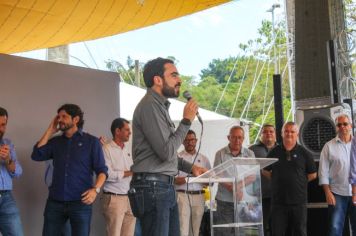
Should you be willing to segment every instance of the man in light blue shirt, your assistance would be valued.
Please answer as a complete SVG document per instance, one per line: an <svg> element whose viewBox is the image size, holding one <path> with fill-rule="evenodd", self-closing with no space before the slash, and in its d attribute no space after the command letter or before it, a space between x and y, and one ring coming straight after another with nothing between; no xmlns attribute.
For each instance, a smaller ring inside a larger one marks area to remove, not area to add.
<svg viewBox="0 0 356 236"><path fill-rule="evenodd" d="M353 236L356 236L356 208L352 203L351 186L349 182L350 165L351 135L352 125L348 116L344 114L336 117L337 136L325 144L321 153L319 167L319 184L323 187L328 205L329 236L342 236L344 226L345 218L348 217L352 226Z"/></svg>
<svg viewBox="0 0 356 236"><path fill-rule="evenodd" d="M8 113L4 108L0 107L0 232L4 235L8 235L23 236L23 231L18 208L17 207L14 199L11 192L12 190L12 178L19 177L22 173L22 169L17 159L15 150L14 146L10 140L3 137L5 133L7 125L8 117Z"/></svg>

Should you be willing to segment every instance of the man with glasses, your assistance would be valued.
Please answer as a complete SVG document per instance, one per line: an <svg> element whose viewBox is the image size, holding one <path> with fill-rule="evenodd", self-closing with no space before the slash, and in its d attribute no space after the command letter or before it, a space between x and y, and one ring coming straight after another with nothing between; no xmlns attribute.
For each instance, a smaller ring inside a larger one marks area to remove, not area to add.
<svg viewBox="0 0 356 236"><path fill-rule="evenodd" d="M294 236L306 236L307 216L307 182L313 180L317 176L315 163L310 153L304 148L297 143L299 133L297 124L293 122L286 122L282 129L282 144L278 145L269 152L267 157L272 158L276 158L279 160L266 168L261 172L267 177L271 179L272 199L271 216L272 236L284 236L287 232L288 227Z"/></svg>
<svg viewBox="0 0 356 236"><path fill-rule="evenodd" d="M156 58L146 63L143 73L144 81L147 88L147 92L135 109L132 122L133 138L133 164L131 168L133 174L129 192L128 193L133 214L139 219L142 226L142 232L147 236L169 235L174 236L179 236L179 217L174 186L174 176L178 173L178 169L196 175L202 174L206 169L194 165L177 157L177 151L184 139L198 110L198 105L194 99L190 99L185 106L183 112L183 117L176 130L174 124L171 119L168 111L170 104L167 98L175 98L179 96L181 81L178 71L172 60L161 58Z"/></svg>
<svg viewBox="0 0 356 236"><path fill-rule="evenodd" d="M199 236L199 232L200 226L204 212L204 207L205 203L204 196L203 185L198 183L187 184L186 181L187 174L181 171L179 171L178 175L175 179L177 198L178 207L179 211L180 233L181 236L186 236L190 235L195 236ZM196 146L197 140L195 132L193 130L189 130L183 142L184 147L185 149L178 154L178 156L189 162L197 165L198 166L203 167L207 169L211 169L210 163L207 157L196 151Z"/></svg>
<svg viewBox="0 0 356 236"><path fill-rule="evenodd" d="M350 155L352 135L351 136L352 125L348 115L342 114L335 119L337 135L336 137L325 144L320 155L319 170L319 184L322 185L328 205L328 236L341 236L343 233L344 224L346 217L350 222L352 227L353 235L356 236L356 207L352 203L352 197L351 186L349 182L350 164Z"/></svg>
<svg viewBox="0 0 356 236"><path fill-rule="evenodd" d="M225 147L221 149L216 153L214 163L214 167L215 167L223 163L236 157L255 157L254 152L243 146L245 134L243 127L239 126L233 126L230 130L229 134L227 137L230 143ZM216 213L219 224L226 224L234 222L234 212L233 189L233 183L219 183L218 190L216 195L216 199L217 209ZM217 228L214 235L221 236L235 235L235 228ZM247 176L244 180L245 186L247 186L254 182L256 176ZM243 197L242 188L242 182L239 182L238 185L237 194L240 201Z"/></svg>

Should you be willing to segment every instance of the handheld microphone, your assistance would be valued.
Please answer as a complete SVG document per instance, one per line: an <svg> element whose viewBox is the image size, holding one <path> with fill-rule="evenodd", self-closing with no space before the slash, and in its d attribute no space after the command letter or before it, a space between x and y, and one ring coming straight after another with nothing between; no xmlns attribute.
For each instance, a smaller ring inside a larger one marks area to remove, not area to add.
<svg viewBox="0 0 356 236"><path fill-rule="evenodd" d="M183 93L183 97L189 101L192 97L192 96L189 91L184 91ZM201 117L198 111L196 114L196 115L200 123L203 124L202 118Z"/></svg>

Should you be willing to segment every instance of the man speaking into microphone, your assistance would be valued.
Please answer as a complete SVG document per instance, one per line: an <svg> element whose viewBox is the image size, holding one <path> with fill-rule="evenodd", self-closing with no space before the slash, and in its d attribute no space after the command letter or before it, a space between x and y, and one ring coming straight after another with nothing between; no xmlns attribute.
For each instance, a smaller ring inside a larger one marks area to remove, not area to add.
<svg viewBox="0 0 356 236"><path fill-rule="evenodd" d="M132 125L133 133L133 164L131 168L133 175L128 194L130 199L131 208L135 216L141 220L143 236L179 236L179 217L174 186L174 177L179 170L196 175L202 174L206 169L196 166L177 157L177 150L182 143L195 117L198 110L198 105L194 99L189 99L184 108L182 119L176 130L174 124L170 118L168 110L170 105L168 98L175 98L179 96L181 81L179 74L172 60L161 58L157 58L146 63L143 73L144 81L147 88L147 92L135 109Z"/></svg>

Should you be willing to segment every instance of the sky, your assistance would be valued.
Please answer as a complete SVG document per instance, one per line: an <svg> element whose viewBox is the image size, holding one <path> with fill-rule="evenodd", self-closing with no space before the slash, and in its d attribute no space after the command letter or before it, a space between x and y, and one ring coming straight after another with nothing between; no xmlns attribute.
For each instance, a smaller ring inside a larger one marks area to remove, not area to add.
<svg viewBox="0 0 356 236"><path fill-rule="evenodd" d="M188 16L129 32L96 40L72 44L69 46L70 59L70 63L79 66L86 66L96 69L106 70L105 63L108 59L117 60L126 67L126 61L128 56L143 63L153 58L172 56L178 60L177 67L181 74L186 75L192 75L198 78L201 70L207 68L210 62L214 59L222 59L239 54L239 43L245 43L250 39L254 39L259 35L257 31L264 19L271 20L272 16L271 12L267 12L275 2L281 4L281 8L275 10L275 21L279 21L284 15L284 1L278 0L237 0L197 13ZM15 54L17 55L40 59L45 59L45 50L39 50L30 52Z"/></svg>

